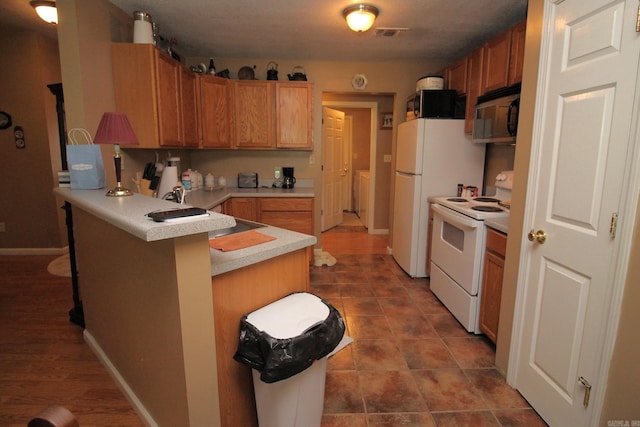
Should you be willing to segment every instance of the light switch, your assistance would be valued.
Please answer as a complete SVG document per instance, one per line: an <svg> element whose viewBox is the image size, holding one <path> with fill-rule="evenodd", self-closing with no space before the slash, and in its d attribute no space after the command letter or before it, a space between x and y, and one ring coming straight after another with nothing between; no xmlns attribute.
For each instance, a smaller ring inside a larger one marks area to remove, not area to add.
<svg viewBox="0 0 640 427"><path fill-rule="evenodd" d="M391 163L391 156L390 154L386 154L383 159L384 161L384 163Z"/></svg>

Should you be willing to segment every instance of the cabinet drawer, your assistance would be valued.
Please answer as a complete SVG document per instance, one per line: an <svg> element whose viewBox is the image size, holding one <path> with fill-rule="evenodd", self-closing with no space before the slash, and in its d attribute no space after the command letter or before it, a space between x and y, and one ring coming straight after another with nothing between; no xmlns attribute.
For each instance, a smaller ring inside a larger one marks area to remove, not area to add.
<svg viewBox="0 0 640 427"><path fill-rule="evenodd" d="M313 198L260 198L260 208L263 213L268 211L277 212L311 212L313 205Z"/></svg>
<svg viewBox="0 0 640 427"><path fill-rule="evenodd" d="M284 212L262 211L260 220L262 223L306 234L313 235L313 216L312 212Z"/></svg>
<svg viewBox="0 0 640 427"><path fill-rule="evenodd" d="M490 228L487 228L486 245L487 250L494 252L504 258L506 254L506 250L507 236Z"/></svg>

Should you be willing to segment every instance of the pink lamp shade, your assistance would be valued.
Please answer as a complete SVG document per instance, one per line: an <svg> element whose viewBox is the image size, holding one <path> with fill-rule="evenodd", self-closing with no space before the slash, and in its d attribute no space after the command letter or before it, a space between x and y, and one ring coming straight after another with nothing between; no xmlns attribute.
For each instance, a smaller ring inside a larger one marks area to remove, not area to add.
<svg viewBox="0 0 640 427"><path fill-rule="evenodd" d="M137 139L128 119L124 113L112 112L105 112L102 117L95 135L94 142L100 144L134 145L138 143Z"/></svg>

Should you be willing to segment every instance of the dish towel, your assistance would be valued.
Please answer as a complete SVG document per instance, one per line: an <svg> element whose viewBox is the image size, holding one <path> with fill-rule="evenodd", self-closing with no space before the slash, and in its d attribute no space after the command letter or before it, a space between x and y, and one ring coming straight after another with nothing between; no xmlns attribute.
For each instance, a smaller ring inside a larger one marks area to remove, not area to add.
<svg viewBox="0 0 640 427"><path fill-rule="evenodd" d="M226 252L245 248L274 240L277 238L269 236L254 230L250 230L244 232L215 238L208 241L211 248L220 250Z"/></svg>

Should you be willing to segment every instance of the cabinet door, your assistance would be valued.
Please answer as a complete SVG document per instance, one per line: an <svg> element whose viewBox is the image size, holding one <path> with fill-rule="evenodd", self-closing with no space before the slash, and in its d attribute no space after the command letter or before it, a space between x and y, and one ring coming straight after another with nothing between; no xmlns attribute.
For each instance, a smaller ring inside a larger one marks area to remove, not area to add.
<svg viewBox="0 0 640 427"><path fill-rule="evenodd" d="M249 197L245 198L231 198L231 215L235 217L244 219L252 221L259 221L258 200L257 198L252 198Z"/></svg>
<svg viewBox="0 0 640 427"><path fill-rule="evenodd" d="M467 93L468 87L468 58L464 57L451 66L448 74L449 78L448 87L450 89L455 89L459 95L463 95Z"/></svg>
<svg viewBox="0 0 640 427"><path fill-rule="evenodd" d="M114 82L114 90L116 110L126 114L138 139L138 148L157 148L159 144L159 136L157 122L157 106L155 81L155 46L146 44L118 43L112 45L112 67Z"/></svg>
<svg viewBox="0 0 640 427"><path fill-rule="evenodd" d="M483 93L508 86L508 80L511 33L508 31L486 43L485 47L484 58L483 87L481 88Z"/></svg>
<svg viewBox="0 0 640 427"><path fill-rule="evenodd" d="M309 83L292 83L276 83L276 115L277 125L276 146L279 148L305 148L312 149L311 129L312 129L311 105L312 101L312 85Z"/></svg>
<svg viewBox="0 0 640 427"><path fill-rule="evenodd" d="M235 124L235 146L239 148L252 149L250 148L263 149L274 148L273 97L274 86L269 82L241 80L233 82L233 89Z"/></svg>
<svg viewBox="0 0 640 427"><path fill-rule="evenodd" d="M526 30L526 21L523 21L512 28L511 33L511 47L509 69L509 85L513 85L522 81L522 76L524 57L524 50Z"/></svg>
<svg viewBox="0 0 640 427"><path fill-rule="evenodd" d="M200 79L200 97L202 144L203 147L219 148L232 148L230 103L230 80L212 76L202 76Z"/></svg>
<svg viewBox="0 0 640 427"><path fill-rule="evenodd" d="M506 249L506 235L487 228L486 247L483 271L483 278L480 309L479 327L492 342L496 343L498 330L504 269L504 265Z"/></svg>
<svg viewBox="0 0 640 427"><path fill-rule="evenodd" d="M197 147L199 144L198 98L197 94L198 88L198 79L195 73L183 67L179 67L180 73L180 100L182 119L181 125L182 129L182 141L184 146L193 147Z"/></svg>
<svg viewBox="0 0 640 427"><path fill-rule="evenodd" d="M475 113L475 107L477 103L477 98L481 93L481 89L483 77L483 70L484 48L481 47L468 56L468 87L465 111L465 134L471 134L473 129Z"/></svg>
<svg viewBox="0 0 640 427"><path fill-rule="evenodd" d="M161 146L178 146L182 145L181 123L179 70L178 65L175 60L167 55L156 51L156 71L157 85L156 89L159 133L160 138L159 142Z"/></svg>
<svg viewBox="0 0 640 427"><path fill-rule="evenodd" d="M313 235L313 208L314 198L260 198L260 222L274 226L298 232Z"/></svg>

